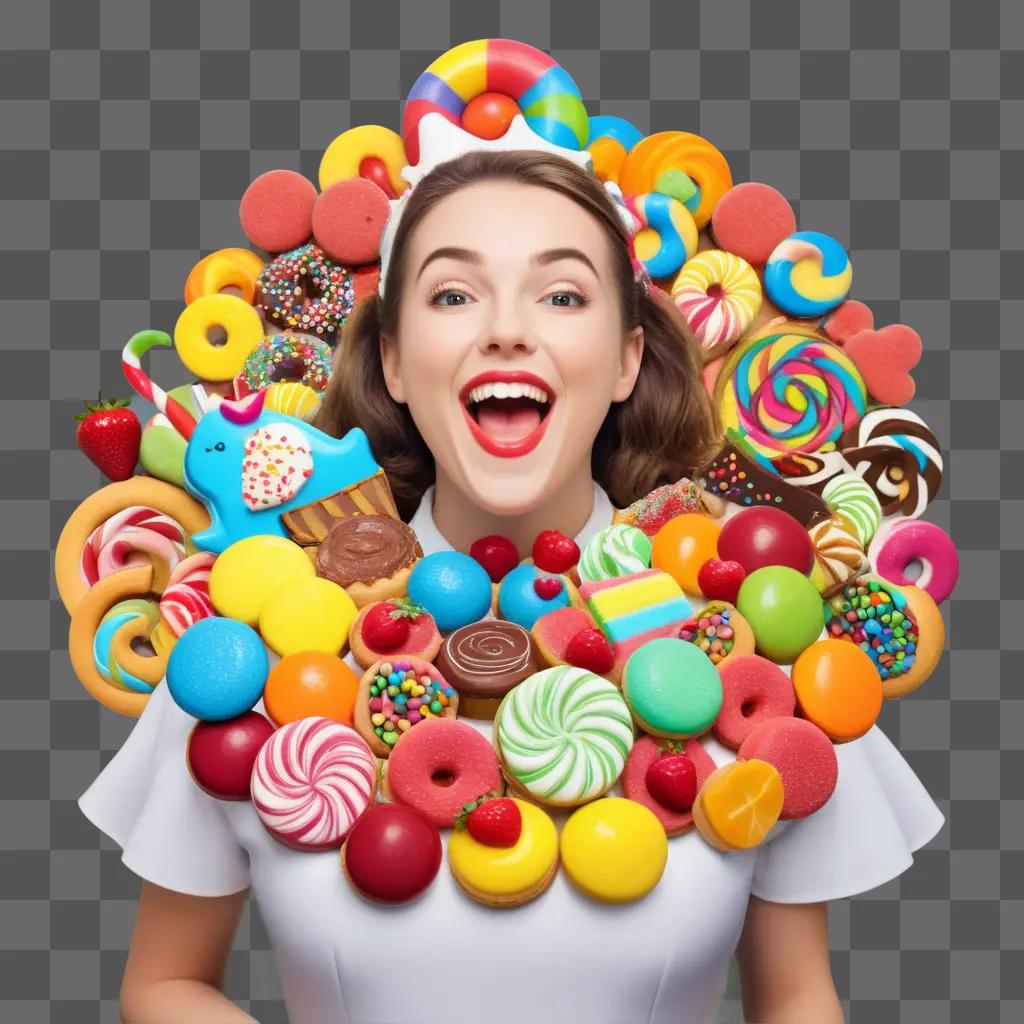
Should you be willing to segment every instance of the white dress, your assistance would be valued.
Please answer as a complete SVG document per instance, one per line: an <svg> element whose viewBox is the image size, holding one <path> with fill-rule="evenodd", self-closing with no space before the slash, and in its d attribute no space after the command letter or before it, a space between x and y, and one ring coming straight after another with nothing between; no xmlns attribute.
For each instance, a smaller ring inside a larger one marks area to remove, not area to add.
<svg viewBox="0 0 1024 1024"><path fill-rule="evenodd" d="M792 903L838 899L878 886L909 868L913 853L939 832L945 818L906 761L877 726L857 741L836 746L840 778L829 803L809 818L780 824L755 851L717 853L695 830L670 840L667 867L657 887L642 901L624 906L601 905L580 895L560 871L550 888L533 902L511 910L486 909L461 893L445 863L425 895L408 905L388 908L362 900L344 879L337 852L301 853L282 846L264 830L250 802L222 802L201 792L185 769L185 741L194 720L177 707L165 685L158 686L126 743L78 801L86 817L123 847L123 862L141 877L169 889L202 896L224 895L252 886L275 949L283 992L292 1024L609 1024L713 1021L752 893L769 900ZM431 488L411 522L426 553L450 548L433 524ZM614 507L596 482L593 514L576 539L580 545L610 521ZM710 737L701 740L719 765L735 756ZM471 722L489 737L490 722ZM560 827L566 812L553 813Z"/></svg>

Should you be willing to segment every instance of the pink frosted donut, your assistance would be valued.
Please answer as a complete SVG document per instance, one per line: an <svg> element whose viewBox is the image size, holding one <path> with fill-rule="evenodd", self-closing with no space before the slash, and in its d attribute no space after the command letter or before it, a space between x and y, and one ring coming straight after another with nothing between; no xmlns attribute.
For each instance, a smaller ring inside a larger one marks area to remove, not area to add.
<svg viewBox="0 0 1024 1024"><path fill-rule="evenodd" d="M101 579L130 565L148 562L154 565L159 578L161 569L164 579L178 564L185 555L185 532L176 520L154 509L143 506L130 506L107 519L90 534L81 555L80 568L82 579L91 588Z"/></svg>
<svg viewBox="0 0 1024 1024"><path fill-rule="evenodd" d="M796 704L795 693L792 683L784 671L772 662L756 654L731 656L718 666L723 695L722 706L713 727L716 736L724 745L737 750L751 730L761 722L781 716L793 716Z"/></svg>
<svg viewBox="0 0 1024 1024"><path fill-rule="evenodd" d="M821 729L806 719L790 717L778 717L762 721L751 730L737 751L737 760L759 759L773 765L781 775L784 795L780 819L803 818L813 813L826 803L835 788L838 775L838 763L833 743Z"/></svg>
<svg viewBox="0 0 1024 1024"><path fill-rule="evenodd" d="M664 827L667 835L672 836L688 831L693 825L692 811L678 811L664 805L651 794L646 785L646 774L651 765L660 757L659 742L670 742L642 733L634 743L626 762L620 781L623 794L626 798L642 804L656 815ZM715 762L696 739L690 738L683 741L670 741L675 744L682 744L682 753L690 758L696 769L697 790L716 768Z"/></svg>
<svg viewBox="0 0 1024 1024"><path fill-rule="evenodd" d="M374 800L377 784L376 760L365 741L350 727L324 717L308 717L287 724L276 730L258 753L252 774L251 793L253 804L264 826L278 840L288 846L303 850L320 850L340 847L353 824Z"/></svg>
<svg viewBox="0 0 1024 1024"><path fill-rule="evenodd" d="M216 614L209 596L209 580L211 569L217 556L210 552L199 552L182 560L172 571L159 603L160 616L169 630L178 638L196 621Z"/></svg>
<svg viewBox="0 0 1024 1024"><path fill-rule="evenodd" d="M501 792L503 788L501 771L497 756L490 742L473 727L457 719L434 718L426 720L403 734L389 755L386 778L387 791L392 801L418 809L437 827L451 827L463 804L490 792Z"/></svg>
<svg viewBox="0 0 1024 1024"><path fill-rule="evenodd" d="M956 546L948 533L936 524L922 520L901 517L883 523L872 540L868 553L875 572L897 586L916 586L926 591L939 605L948 598L956 584L959 572L959 560ZM907 565L917 560L922 566L921 576L914 581L906 575Z"/></svg>

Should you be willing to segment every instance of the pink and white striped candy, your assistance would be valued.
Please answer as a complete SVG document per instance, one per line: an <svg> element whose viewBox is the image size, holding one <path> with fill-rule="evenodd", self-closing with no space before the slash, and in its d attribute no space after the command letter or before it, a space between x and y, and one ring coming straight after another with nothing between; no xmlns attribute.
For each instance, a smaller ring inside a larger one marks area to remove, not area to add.
<svg viewBox="0 0 1024 1024"><path fill-rule="evenodd" d="M185 558L171 572L167 585L160 599L159 608L162 619L174 636L180 638L189 627L198 620L217 615L209 596L209 581L211 569L217 557L214 553L203 551Z"/></svg>
<svg viewBox="0 0 1024 1024"><path fill-rule="evenodd" d="M263 824L276 839L291 847L306 850L338 848L355 822L374 800L377 783L376 759L367 744L355 730L336 721L322 717L307 717L287 724L276 730L259 751L253 770L251 792L253 804Z"/></svg>
<svg viewBox="0 0 1024 1024"><path fill-rule="evenodd" d="M106 520L90 534L81 555L80 567L83 580L90 588L101 579L130 565L161 560L172 572L185 555L185 531L176 520L154 509L143 506L130 506Z"/></svg>

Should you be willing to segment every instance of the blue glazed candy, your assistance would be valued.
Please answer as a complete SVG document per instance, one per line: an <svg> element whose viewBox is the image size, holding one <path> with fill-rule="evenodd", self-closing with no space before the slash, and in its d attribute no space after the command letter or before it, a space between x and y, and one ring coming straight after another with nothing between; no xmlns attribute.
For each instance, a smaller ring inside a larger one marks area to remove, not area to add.
<svg viewBox="0 0 1024 1024"><path fill-rule="evenodd" d="M185 631L172 650L168 661L166 681L173 699L187 713L201 720L224 721L252 709L261 698L269 667L266 649L258 634L249 626L233 619L210 617L196 622Z"/></svg>
<svg viewBox="0 0 1024 1024"><path fill-rule="evenodd" d="M550 611L566 607L571 603L565 583L553 598L545 599L539 596L533 585L539 574L535 565L527 563L514 568L503 578L499 587L498 602L499 612L503 618L521 625L525 630L530 630L538 618Z"/></svg>
<svg viewBox="0 0 1024 1024"><path fill-rule="evenodd" d="M416 562L409 576L408 595L411 600L423 606L433 617L439 630L450 631L483 618L490 609L492 590L490 578L481 564L467 554L453 551L431 553Z"/></svg>
<svg viewBox="0 0 1024 1024"><path fill-rule="evenodd" d="M811 231L799 231L782 240L769 257L764 270L764 286L769 298L782 312L799 317L818 317L839 305L848 295L852 280L852 268L848 254L836 240L823 233Z"/></svg>

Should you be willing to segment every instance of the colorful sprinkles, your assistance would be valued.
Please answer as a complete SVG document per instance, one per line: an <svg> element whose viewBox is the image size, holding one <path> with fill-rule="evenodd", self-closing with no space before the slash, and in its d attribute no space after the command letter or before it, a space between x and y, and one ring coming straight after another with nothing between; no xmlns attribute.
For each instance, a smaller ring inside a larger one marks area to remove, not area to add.
<svg viewBox="0 0 1024 1024"><path fill-rule="evenodd" d="M727 458L727 465L709 470L707 474L707 489L712 493L735 504L754 505L776 504L781 505L784 499L780 493L772 495L769 491L758 492L754 481L748 477L747 471L737 466L737 452L729 451Z"/></svg>
<svg viewBox="0 0 1024 1024"><path fill-rule="evenodd" d="M370 687L369 711L375 734L389 746L393 746L402 733L427 717L441 715L456 693L442 678L435 679L425 673L418 676L411 663L404 661L382 662Z"/></svg>
<svg viewBox="0 0 1024 1024"><path fill-rule="evenodd" d="M267 317L282 326L332 339L351 312L354 304L353 276L347 268L331 261L317 245L310 243L280 254L266 265L257 280L255 306L263 311Z"/></svg>
<svg viewBox="0 0 1024 1024"><path fill-rule="evenodd" d="M326 388L332 365L332 351L329 345L321 339L310 339L284 334L277 334L265 337L246 359L242 372L245 384L250 391L261 391L276 382L298 381L319 393Z"/></svg>
<svg viewBox="0 0 1024 1024"><path fill-rule="evenodd" d="M918 639L918 625L911 617L905 597L897 591L874 580L850 584L824 604L825 625L831 638L851 640L870 656L883 680L905 674L914 665Z"/></svg>
<svg viewBox="0 0 1024 1024"><path fill-rule="evenodd" d="M723 608L710 614L705 613L688 618L679 630L679 638L697 645L717 665L731 653L735 642L733 629L730 623L731 609Z"/></svg>

